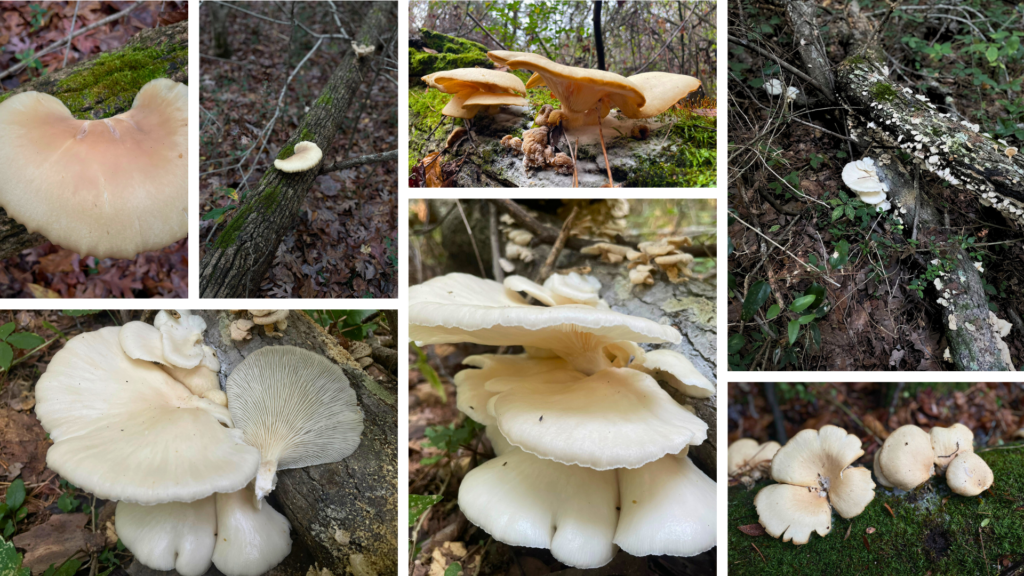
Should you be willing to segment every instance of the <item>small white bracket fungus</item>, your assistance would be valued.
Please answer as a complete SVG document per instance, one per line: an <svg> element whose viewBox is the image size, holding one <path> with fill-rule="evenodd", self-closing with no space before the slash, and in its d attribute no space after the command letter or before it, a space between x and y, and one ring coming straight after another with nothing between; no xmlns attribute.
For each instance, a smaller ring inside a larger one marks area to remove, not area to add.
<svg viewBox="0 0 1024 576"><path fill-rule="evenodd" d="M848 163L842 171L842 178L847 187L857 194L863 202L873 205L880 205L886 201L886 193L889 189L887 185L878 178L873 158L866 157L860 160Z"/></svg>
<svg viewBox="0 0 1024 576"><path fill-rule="evenodd" d="M318 354L292 346L265 347L251 354L234 369L227 382L228 405L237 428L242 431L246 442L259 449L262 458L256 478L256 496L259 501L275 487L277 470L337 462L353 453L359 445L363 426L363 415L357 404L357 398L341 368Z"/></svg>
<svg viewBox="0 0 1024 576"><path fill-rule="evenodd" d="M5 159L0 168L0 204L9 215L32 232L39 232L52 242L81 254L103 258L134 258L140 252L161 249L188 235L188 90L186 85L163 78L150 81L137 92L131 110L104 120L77 120L58 98L33 91L17 94L0 103L0 155Z"/></svg>
<svg viewBox="0 0 1024 576"><path fill-rule="evenodd" d="M763 86L765 90L769 95L773 96L777 96L782 95L785 89L785 85L781 81L777 79L770 79L765 82Z"/></svg>
<svg viewBox="0 0 1024 576"><path fill-rule="evenodd" d="M235 341L242 341L251 339L253 335L249 332L256 324L251 320L243 318L233 321L230 326L231 338Z"/></svg>
<svg viewBox="0 0 1024 576"><path fill-rule="evenodd" d="M282 172L291 173L305 172L313 168L319 164L322 158L322 152L316 143L308 141L301 141L294 146L294 154L284 159L276 159L274 163L275 167Z"/></svg>
<svg viewBox="0 0 1024 576"><path fill-rule="evenodd" d="M646 353L642 366L656 378L667 382L685 395L695 398L708 398L716 393L716 385L702 375L684 355L669 349L661 349Z"/></svg>
<svg viewBox="0 0 1024 576"><path fill-rule="evenodd" d="M364 45L360 44L355 41L352 41L351 45L354 52L358 58L362 58L371 55L375 52L375 46L369 45Z"/></svg>
<svg viewBox="0 0 1024 576"><path fill-rule="evenodd" d="M217 542L212 559L218 570L227 576L258 576L267 572L287 557L291 550L290 524L286 518L269 505L257 507L253 501L253 491L251 486L232 493L217 493L216 498L217 526Z"/></svg>
<svg viewBox="0 0 1024 576"><path fill-rule="evenodd" d="M957 423L947 428L935 426L929 432L935 457L934 464L939 475L944 475L948 466L953 459L960 455L973 452L973 432L961 423Z"/></svg>
<svg viewBox="0 0 1024 576"><path fill-rule="evenodd" d="M894 486L903 490L909 491L924 483L934 474L936 454L932 446L932 437L916 425L905 425L898 428L885 440L878 456L878 465L884 476Z"/></svg>
<svg viewBox="0 0 1024 576"><path fill-rule="evenodd" d="M947 483L954 493L964 496L977 496L989 488L994 480L993 472L984 460L972 451L961 455L953 459L946 471Z"/></svg>
<svg viewBox="0 0 1024 576"><path fill-rule="evenodd" d="M137 560L150 569L161 571L175 570L182 576L202 576L210 568L217 538L217 516L215 504L215 496L210 496L190 503L174 502L149 506L144 506L122 501L117 503L115 517L116 532L121 541Z"/></svg>
<svg viewBox="0 0 1024 576"><path fill-rule="evenodd" d="M728 448L728 473L729 477L749 476L756 480L760 479L770 468L770 464L772 459L781 447L777 442L772 441L762 444L751 438L744 438L731 443Z"/></svg>
<svg viewBox="0 0 1024 576"><path fill-rule="evenodd" d="M762 488L754 499L760 522L768 534L799 545L808 543L812 531L824 537L831 531L832 508L844 518L857 517L873 499L875 486L868 469L851 465L864 454L857 437L836 426L826 425L817 431L809 429L801 431L776 453L771 464L771 477L779 483Z"/></svg>
<svg viewBox="0 0 1024 576"><path fill-rule="evenodd" d="M630 270L628 275L631 284L636 285L654 285L654 280L651 273L655 268L653 265L647 265L641 264Z"/></svg>
<svg viewBox="0 0 1024 576"><path fill-rule="evenodd" d="M260 464L259 451L245 444L240 430L224 427L232 423L227 408L196 396L153 363L129 358L122 350L118 336L120 328L109 327L75 336L54 356L36 386L36 415L54 443L47 452L47 465L71 483L101 498L149 505L175 501L194 501L218 492L238 490L251 480Z"/></svg>
<svg viewBox="0 0 1024 576"><path fill-rule="evenodd" d="M207 326L203 319L186 310L177 310L173 311L161 310L154 319L154 327L160 330L163 337L162 343L164 360L169 364L182 368L193 368L204 360L203 341L203 333Z"/></svg>

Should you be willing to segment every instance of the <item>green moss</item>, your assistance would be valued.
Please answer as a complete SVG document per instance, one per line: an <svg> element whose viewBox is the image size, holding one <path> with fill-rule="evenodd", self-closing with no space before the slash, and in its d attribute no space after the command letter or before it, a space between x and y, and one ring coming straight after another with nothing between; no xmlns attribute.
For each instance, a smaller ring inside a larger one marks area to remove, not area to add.
<svg viewBox="0 0 1024 576"><path fill-rule="evenodd" d="M998 574L997 559L1009 558L1009 565L1024 559L1024 498L1024 444L979 453L992 469L996 480L995 486L980 497L970 498L953 495L942 478L935 478L912 492L898 496L878 486L874 499L861 515L849 520L834 514L832 532L824 538L814 534L807 545L797 546L768 536L750 537L739 531L738 526L757 524L757 514L753 502L757 492L767 484L759 483L751 492L740 486L728 489L728 563L730 575L780 576L878 574L897 576L926 574L953 575ZM876 529L873 534L865 534L868 527ZM886 503L894 511L895 519L886 508ZM756 545L766 560L751 546Z"/></svg>
<svg viewBox="0 0 1024 576"><path fill-rule="evenodd" d="M845 64L852 65L856 65L868 63L867 59L860 55L855 55L846 59Z"/></svg>
<svg viewBox="0 0 1024 576"><path fill-rule="evenodd" d="M636 167L632 169L625 185L629 187L671 188L684 187L714 187L717 182L717 158L715 118L686 113L671 127L672 133L669 138L674 147L665 156L637 155L636 160ZM653 134L649 138L661 137Z"/></svg>
<svg viewBox="0 0 1024 576"><path fill-rule="evenodd" d="M877 82L869 89L872 96L876 101L889 103L896 99L897 93L890 84L882 82Z"/></svg>
<svg viewBox="0 0 1024 576"><path fill-rule="evenodd" d="M421 27L420 34L425 46L439 53L452 54L462 54L476 52L486 53L489 50L482 44L469 40L432 31Z"/></svg>
<svg viewBox="0 0 1024 576"><path fill-rule="evenodd" d="M214 246L219 249L226 249L232 247L236 242L244 224L252 213L254 204L251 202L246 202L238 211L225 227L224 231L220 235L214 243Z"/></svg>
<svg viewBox="0 0 1024 576"><path fill-rule="evenodd" d="M52 86L46 86L47 80L42 78L37 85L41 90L52 93L65 104L77 118L86 119L97 117L94 109L97 103L103 100L105 108L128 108L141 87L153 79L170 76L187 65L187 46L174 45L172 49L162 47L156 48L128 47L116 52L101 54L85 69L59 81Z"/></svg>
<svg viewBox="0 0 1024 576"><path fill-rule="evenodd" d="M316 104L323 106L327 106L328 107L332 105L333 101L333 97L325 93L316 100Z"/></svg>
<svg viewBox="0 0 1024 576"><path fill-rule="evenodd" d="M484 53L452 54L434 54L423 52L409 48L410 77L420 77L437 71L479 67L480 68L492 68L493 64Z"/></svg>
<svg viewBox="0 0 1024 576"><path fill-rule="evenodd" d="M282 160L290 157L294 155L294 147L298 142L307 141L315 141L315 135L306 129L304 127L301 131L300 136L292 143L290 143L283 147L276 158Z"/></svg>
<svg viewBox="0 0 1024 576"><path fill-rule="evenodd" d="M280 186L272 186L264 190L258 201L264 213L269 213L276 209L280 202L281 190Z"/></svg>

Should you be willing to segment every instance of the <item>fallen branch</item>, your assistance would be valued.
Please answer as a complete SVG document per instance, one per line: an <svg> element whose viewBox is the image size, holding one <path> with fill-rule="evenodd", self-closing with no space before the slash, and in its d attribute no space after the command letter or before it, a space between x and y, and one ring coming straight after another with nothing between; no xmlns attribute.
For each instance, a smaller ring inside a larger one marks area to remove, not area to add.
<svg viewBox="0 0 1024 576"><path fill-rule="evenodd" d="M565 245L566 241L570 236L572 224L578 212L578 206L573 206L572 210L563 223L559 235L553 245L543 265L539 271L535 281L541 285L550 276L554 269L555 264Z"/></svg>
<svg viewBox="0 0 1024 576"><path fill-rule="evenodd" d="M383 162L398 159L398 149L376 154L371 154L349 159L321 168L321 174L342 170L358 166Z"/></svg>

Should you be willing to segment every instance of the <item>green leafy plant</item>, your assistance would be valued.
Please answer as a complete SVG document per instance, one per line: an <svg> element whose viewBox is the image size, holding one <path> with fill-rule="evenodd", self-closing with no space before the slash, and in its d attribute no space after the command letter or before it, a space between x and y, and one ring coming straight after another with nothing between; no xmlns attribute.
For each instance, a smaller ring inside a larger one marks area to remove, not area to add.
<svg viewBox="0 0 1024 576"><path fill-rule="evenodd" d="M5 538L0 538L0 576L30 576L31 572L28 567L22 567L22 555L16 551L13 543L5 541Z"/></svg>
<svg viewBox="0 0 1024 576"><path fill-rule="evenodd" d="M411 345L417 354L417 360L414 368L419 371L427 379L431 386L439 395L443 403L448 402L443 384L440 379L439 375L429 363L428 358L423 350L413 342Z"/></svg>
<svg viewBox="0 0 1024 576"><path fill-rule="evenodd" d="M5 501L0 504L0 528L3 538L6 539L13 535L16 528L16 524L25 518L28 513L27 506L25 505L26 491L23 480L19 478L13 481L8 488L5 497ZM0 574L4 574L1 570Z"/></svg>
<svg viewBox="0 0 1024 576"><path fill-rule="evenodd" d="M9 370L14 359L14 353L13 348L17 348L23 350L31 350L39 347L46 343L45 339L31 332L14 332L15 328L15 322L8 322L0 327L0 366L4 371Z"/></svg>
<svg viewBox="0 0 1024 576"><path fill-rule="evenodd" d="M307 310L306 313L324 328L336 327L340 334L351 340L363 341L372 331L378 327L377 323L372 322L364 323L366 319L378 312L375 310Z"/></svg>
<svg viewBox="0 0 1024 576"><path fill-rule="evenodd" d="M432 506L443 500L443 495L423 495L409 494L409 526L413 527L424 513Z"/></svg>
<svg viewBox="0 0 1024 576"><path fill-rule="evenodd" d="M467 417L461 424L452 423L447 426L440 425L428 427L424 433L428 440L422 446L427 447L433 447L442 451L440 454L420 460L420 465L428 465L436 463L446 458L450 458L461 446L469 446L485 426Z"/></svg>

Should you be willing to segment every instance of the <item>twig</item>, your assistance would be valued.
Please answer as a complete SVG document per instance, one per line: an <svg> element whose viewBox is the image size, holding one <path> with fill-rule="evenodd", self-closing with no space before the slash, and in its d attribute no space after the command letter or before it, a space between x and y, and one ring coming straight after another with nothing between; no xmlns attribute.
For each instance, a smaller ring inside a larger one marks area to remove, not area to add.
<svg viewBox="0 0 1024 576"><path fill-rule="evenodd" d="M767 564L767 562L764 556L755 544L751 543L751 544L755 550L761 557L764 563Z"/></svg>
<svg viewBox="0 0 1024 576"><path fill-rule="evenodd" d="M816 89L829 100L834 102L834 99L829 97L829 92L823 88L813 79L809 76L771 53L741 39L728 35L728 41L737 43L760 54L765 57L774 61L789 72L808 83Z"/></svg>
<svg viewBox="0 0 1024 576"><path fill-rule="evenodd" d="M397 149L386 152L366 155L360 157L348 159L322 168L320 172L325 173L342 170L358 166L383 162L393 160L397 160L398 156Z"/></svg>
<svg viewBox="0 0 1024 576"><path fill-rule="evenodd" d="M686 22L682 22L675 32L669 36L669 39L665 42L661 48L647 63L633 71L634 74L640 73L656 60L665 50L682 30Z"/></svg>
<svg viewBox="0 0 1024 576"><path fill-rule="evenodd" d="M504 271L501 266L500 260L501 256L500 251L500 232L498 222L498 210L496 206L488 203L489 213L490 239L491 246L492 268L494 278L497 282L502 283L504 279Z"/></svg>
<svg viewBox="0 0 1024 576"><path fill-rule="evenodd" d="M787 253L797 261L805 266L809 270L815 273L821 273L821 271L805 262L790 251L784 248L774 241L766 236L759 230L755 228L734 214L733 215L734 218L765 239L773 245ZM841 287L839 283L833 280L829 276L822 274L823 278L837 287Z"/></svg>
<svg viewBox="0 0 1024 576"><path fill-rule="evenodd" d="M603 136L603 131L601 125L600 110L598 110L598 119L599 133L602 150L605 160L609 183L609 187L614 188L614 183L612 178L612 174L610 168L610 164L606 150L604 141Z"/></svg>
<svg viewBox="0 0 1024 576"><path fill-rule="evenodd" d="M471 227L466 216L460 200L456 199L455 201L465 226L479 266L481 274L481 278L486 278L486 272L475 239L472 228Z"/></svg>
<svg viewBox="0 0 1024 576"><path fill-rule="evenodd" d="M410 235L415 236L423 236L431 232L438 227L441 226L448 217L455 209L457 205L452 205L441 217L435 224L422 228L410 231Z"/></svg>
<svg viewBox="0 0 1024 576"><path fill-rule="evenodd" d="M574 205L570 213L562 225L560 232L535 280L538 284L543 284L546 279L551 275L558 257L563 249L571 231L572 224L578 212L578 206Z"/></svg>
<svg viewBox="0 0 1024 576"><path fill-rule="evenodd" d="M68 41L80 35L121 18L134 10L145 2L139 1L122 11L80 29L76 32L69 34ZM2 79L19 72L29 65L29 60L18 64L0 73L0 79ZM35 54L36 59L51 53L63 47L66 44L62 41L47 48Z"/></svg>
<svg viewBox="0 0 1024 576"><path fill-rule="evenodd" d="M508 48L494 37L477 19L473 16L469 7L469 3L467 3L466 13L489 38L494 42L503 50L508 50Z"/></svg>
<svg viewBox="0 0 1024 576"><path fill-rule="evenodd" d="M67 40L67 46L65 50L65 54L63 59L62 68L66 67L67 63L68 56L71 48L71 42L72 40L71 33L73 33L76 24L77 18L77 14L79 7L79 2L80 1L76 0L75 5L72 22L71 26L69 30L69 36Z"/></svg>

